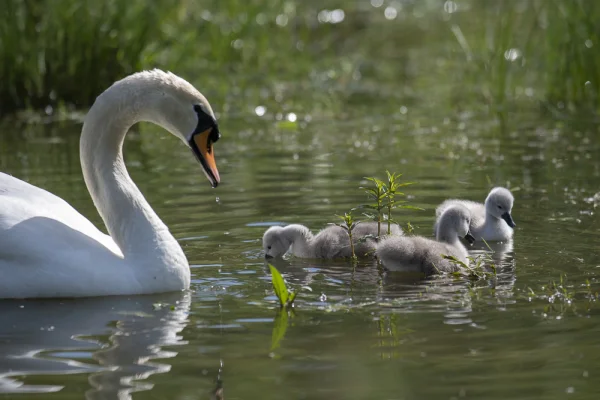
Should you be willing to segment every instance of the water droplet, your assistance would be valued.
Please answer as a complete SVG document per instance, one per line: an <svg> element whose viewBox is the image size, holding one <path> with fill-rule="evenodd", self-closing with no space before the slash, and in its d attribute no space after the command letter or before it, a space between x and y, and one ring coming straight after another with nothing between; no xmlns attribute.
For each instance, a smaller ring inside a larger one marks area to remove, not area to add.
<svg viewBox="0 0 600 400"><path fill-rule="evenodd" d="M592 48L593 46L593 42L589 39L588 38L585 42L585 46L588 48Z"/></svg>
<svg viewBox="0 0 600 400"><path fill-rule="evenodd" d="M289 113L286 118L290 122L296 122L297 118L297 115L294 113Z"/></svg>
<svg viewBox="0 0 600 400"><path fill-rule="evenodd" d="M518 59L521 55L521 51L520 50L515 48L510 48L512 49L507 50L504 54L505 59L509 61L514 61Z"/></svg>
<svg viewBox="0 0 600 400"><path fill-rule="evenodd" d="M327 301L327 297L326 294L322 293L320 297L319 296L319 301L323 302Z"/></svg>
<svg viewBox="0 0 600 400"><path fill-rule="evenodd" d="M397 12L396 8L392 7L393 6L389 6L385 9L384 14L385 18L389 20L392 20L396 18L397 16Z"/></svg>
<svg viewBox="0 0 600 400"><path fill-rule="evenodd" d="M255 111L256 115L261 116L263 116L266 112L266 108L263 106L257 106L255 109Z"/></svg>
<svg viewBox="0 0 600 400"><path fill-rule="evenodd" d="M401 106L400 109L400 113L402 114L406 114L408 110L407 107L403 106Z"/></svg>
<svg viewBox="0 0 600 400"><path fill-rule="evenodd" d="M288 23L288 16L284 14L281 14L276 17L276 24L282 27L286 26Z"/></svg>
<svg viewBox="0 0 600 400"><path fill-rule="evenodd" d="M337 9L330 12L330 23L334 24L341 23L345 18L345 13L342 9Z"/></svg>
<svg viewBox="0 0 600 400"><path fill-rule="evenodd" d="M233 48L238 50L242 48L244 43L242 39L237 39L233 41L232 40L231 45Z"/></svg>
<svg viewBox="0 0 600 400"><path fill-rule="evenodd" d="M373 7L378 8L382 6L384 2L383 0L371 0L370 2Z"/></svg>
<svg viewBox="0 0 600 400"><path fill-rule="evenodd" d="M262 25L266 24L267 20L267 16L263 13L258 13L256 17L256 22L258 25Z"/></svg>
<svg viewBox="0 0 600 400"><path fill-rule="evenodd" d="M457 11L458 7L457 3L456 3L453 1L449 0L444 3L444 11L450 14L451 14Z"/></svg>
<svg viewBox="0 0 600 400"><path fill-rule="evenodd" d="M216 199L216 203L220 203L220 197L217 196Z"/></svg>
<svg viewBox="0 0 600 400"><path fill-rule="evenodd" d="M320 23L326 23L330 22L330 12L327 10L322 10L318 13L317 18Z"/></svg>
<svg viewBox="0 0 600 400"><path fill-rule="evenodd" d="M571 394L575 392L575 388L573 387L567 387L565 391L566 393Z"/></svg>

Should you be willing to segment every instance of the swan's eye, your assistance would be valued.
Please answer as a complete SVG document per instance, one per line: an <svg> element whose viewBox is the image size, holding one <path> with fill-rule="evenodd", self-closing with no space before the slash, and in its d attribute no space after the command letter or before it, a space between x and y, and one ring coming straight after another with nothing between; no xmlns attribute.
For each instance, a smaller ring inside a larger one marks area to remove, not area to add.
<svg viewBox="0 0 600 400"><path fill-rule="evenodd" d="M197 104L193 106L194 111L197 113L203 112L203 111L200 105Z"/></svg>
<svg viewBox="0 0 600 400"><path fill-rule="evenodd" d="M501 209L502 209L502 206L498 205L498 208Z"/></svg>
<svg viewBox="0 0 600 400"><path fill-rule="evenodd" d="M271 250L271 247L273 246L268 246L267 249L270 250Z"/></svg>

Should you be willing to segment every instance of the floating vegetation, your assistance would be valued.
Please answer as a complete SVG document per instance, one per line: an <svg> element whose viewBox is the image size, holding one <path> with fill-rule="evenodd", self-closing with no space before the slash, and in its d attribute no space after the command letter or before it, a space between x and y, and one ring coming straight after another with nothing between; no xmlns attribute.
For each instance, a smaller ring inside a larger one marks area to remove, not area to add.
<svg viewBox="0 0 600 400"><path fill-rule="evenodd" d="M353 238L353 231L358 223L354 219L351 211L346 213L342 216L337 216L344 222L338 225L346 231L348 235L350 244L351 252L351 259L355 262L357 259Z"/></svg>
<svg viewBox="0 0 600 400"><path fill-rule="evenodd" d="M370 210L374 213L363 213L363 215L378 223L378 231L377 236L381 237L381 226L383 215L383 211L385 206L384 202L386 197L386 193L384 189L385 183L380 179L373 177L364 177L373 184L373 187L359 187L364 190L368 197L374 203L361 205L360 208Z"/></svg>
<svg viewBox="0 0 600 400"><path fill-rule="evenodd" d="M409 205L406 200L400 200L396 197L405 196L405 193L399 191L400 188L414 184L414 182L400 182L400 178L403 174L391 173L386 170L387 182L375 177L364 177L374 185L370 187L359 187L365 192L372 203L361 205L359 208L372 211L363 213L368 218L378 223L378 237L381 237L381 223L387 220L387 235L391 235L391 224L396 222L392 217L392 211L396 209L401 209L424 210L421 208ZM412 226L409 222L408 226L412 233Z"/></svg>
<svg viewBox="0 0 600 400"><path fill-rule="evenodd" d="M287 286L283 278L277 269L273 265L269 264L269 266L272 278L272 283L275 294L278 299L280 304L280 308L288 308L293 307L293 303L296 297L297 293L296 291L292 292L288 290Z"/></svg>
<svg viewBox="0 0 600 400"><path fill-rule="evenodd" d="M497 275L497 268L490 255L486 253L485 255L480 255L476 257L470 256L467 257L469 264L465 263L453 256L447 255L443 255L443 258L448 260L455 264L460 269L450 274L459 277L466 276L469 280L474 281L484 279L495 278Z"/></svg>
<svg viewBox="0 0 600 400"><path fill-rule="evenodd" d="M599 297L598 291L593 291L591 283L587 278L584 283L579 285L567 282L567 275L562 273L557 281L553 279L549 284L541 285L537 288L527 287L526 294L527 301L542 300L547 303L543 312L548 313L554 311L558 311L562 313L566 310L566 307L571 308L575 311L577 310L576 303L584 304L585 310L589 311L591 304L598 301Z"/></svg>

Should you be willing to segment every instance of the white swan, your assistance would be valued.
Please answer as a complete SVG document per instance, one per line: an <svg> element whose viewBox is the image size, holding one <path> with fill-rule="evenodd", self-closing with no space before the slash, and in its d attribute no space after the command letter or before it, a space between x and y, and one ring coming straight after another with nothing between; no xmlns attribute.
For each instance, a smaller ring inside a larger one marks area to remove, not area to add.
<svg viewBox="0 0 600 400"><path fill-rule="evenodd" d="M134 74L114 84L98 97L85 119L80 140L80 157L85 183L110 235L106 235L62 199L44 190L0 172L0 298L69 297L142 294L182 290L190 286L190 272L188 262L181 248L166 226L154 212L128 174L123 160L122 145L128 129L138 121L148 121L160 125L192 148L213 188L220 180L211 145L220 137L214 114L208 102L191 84L174 74L154 70Z"/></svg>
<svg viewBox="0 0 600 400"><path fill-rule="evenodd" d="M473 244L474 239L469 232L470 218L469 210L459 205L454 205L444 211L439 221L439 229L437 230L436 241L421 236L393 236L385 238L377 245L376 256L389 271L417 272L431 275L440 272L451 272L459 270L459 266L454 262L443 258L443 255L453 256L468 265L468 253L464 245L460 242L459 237L463 237Z"/></svg>
<svg viewBox="0 0 600 400"><path fill-rule="evenodd" d="M289 249L294 256L302 258L322 258L331 259L352 257L349 238L345 229L336 225L330 225L314 236L306 226L296 224L284 226L272 226L263 234L263 248L266 258L282 257ZM360 256L372 255L375 249L377 230L377 223L371 222L360 222L353 230L353 240L355 247L355 255ZM390 230L392 235L401 235L403 230L396 224L392 224ZM381 231L387 231L387 224L382 224ZM368 235L374 238L364 238Z"/></svg>
<svg viewBox="0 0 600 400"><path fill-rule="evenodd" d="M513 235L513 229L516 225L513 220L511 214L514 201L514 197L507 188L497 187L492 189L486 199L484 204L466 200L461 200L451 199L445 201L436 208L436 217L439 219L444 210L453 205L459 204L469 209L471 216L471 221L470 232L477 241L503 241L511 239ZM435 233L438 221L434 226Z"/></svg>

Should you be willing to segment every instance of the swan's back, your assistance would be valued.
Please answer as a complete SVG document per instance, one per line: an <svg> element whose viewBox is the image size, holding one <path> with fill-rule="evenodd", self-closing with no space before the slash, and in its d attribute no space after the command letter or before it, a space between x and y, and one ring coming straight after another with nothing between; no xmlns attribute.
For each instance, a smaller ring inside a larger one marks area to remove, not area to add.
<svg viewBox="0 0 600 400"><path fill-rule="evenodd" d="M387 269L394 271L413 272L419 272L429 275L439 272L453 272L459 270L459 267L454 263L443 258L442 255L451 255L466 263L468 254L465 248L459 243L452 245L417 236L392 236L383 239L377 246L376 253L377 257Z"/></svg>
<svg viewBox="0 0 600 400"><path fill-rule="evenodd" d="M315 258L347 258L352 256L352 251L347 230L337 225L330 225L319 232L311 241L311 248ZM373 256L376 249L377 223L373 222L361 222L352 231L355 253L358 257ZM402 235L402 229L396 224L392 224L391 229L392 234L398 235ZM382 224L381 228L382 232L387 232L387 224Z"/></svg>
<svg viewBox="0 0 600 400"><path fill-rule="evenodd" d="M369 222L360 222L353 230L353 234L359 237L363 237L369 235L377 237L378 233L378 226L377 222L367 221ZM391 235L402 235L403 232L399 225L394 223L395 224L391 224L390 229ZM387 235L387 222L381 222L381 236Z"/></svg>
<svg viewBox="0 0 600 400"><path fill-rule="evenodd" d="M478 230L484 224L486 216L486 210L484 204L468 200L448 199L441 203L436 209L436 221L434 225L434 233L437 232L437 227L440 218L444 211L453 206L462 206L466 208L470 213L471 219L471 229Z"/></svg>

